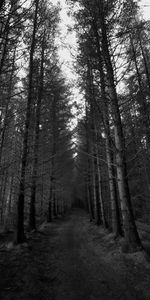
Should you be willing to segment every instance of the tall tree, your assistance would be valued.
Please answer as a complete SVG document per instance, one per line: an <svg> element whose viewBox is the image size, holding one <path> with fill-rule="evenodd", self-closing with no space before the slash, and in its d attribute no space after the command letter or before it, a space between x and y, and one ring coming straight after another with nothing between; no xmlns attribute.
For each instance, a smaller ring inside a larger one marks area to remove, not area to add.
<svg viewBox="0 0 150 300"><path fill-rule="evenodd" d="M29 129L32 103L32 99L33 79L33 63L35 47L35 42L37 26L37 21L39 4L39 0L35 1L35 11L32 36L30 52L29 71L29 82L28 91L27 108L25 124L24 138L23 143L23 150L21 168L21 175L19 191L18 202L18 210L17 231L17 243L21 243L24 242L25 238L24 229L24 208L25 188L25 174L27 161L28 141Z"/></svg>

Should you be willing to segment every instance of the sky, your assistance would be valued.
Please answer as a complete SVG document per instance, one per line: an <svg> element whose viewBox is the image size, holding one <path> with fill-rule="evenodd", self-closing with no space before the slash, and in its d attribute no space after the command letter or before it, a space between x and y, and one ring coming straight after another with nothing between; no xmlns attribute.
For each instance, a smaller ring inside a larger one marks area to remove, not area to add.
<svg viewBox="0 0 150 300"><path fill-rule="evenodd" d="M72 62L73 62L76 50L76 36L75 32L72 32L68 33L68 26L73 26L74 22L72 18L68 16L67 11L68 13L69 8L65 1L66 0L53 0L52 2L53 4L57 4L59 1L61 5L60 19L61 19L59 26L60 34L62 34L58 37L57 42L59 45L59 49L58 53L59 53L60 60L63 64L63 70L69 78L75 80L75 75L72 68Z"/></svg>
<svg viewBox="0 0 150 300"><path fill-rule="evenodd" d="M150 0L141 0L141 7L143 11L144 18L148 20L149 19L150 21Z"/></svg>

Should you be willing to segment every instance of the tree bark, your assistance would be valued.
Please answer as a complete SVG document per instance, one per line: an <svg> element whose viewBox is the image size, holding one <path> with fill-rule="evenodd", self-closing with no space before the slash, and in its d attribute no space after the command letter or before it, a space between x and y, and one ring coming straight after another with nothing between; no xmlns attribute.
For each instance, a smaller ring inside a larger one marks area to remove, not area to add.
<svg viewBox="0 0 150 300"><path fill-rule="evenodd" d="M51 215L48 219L52 220L54 216L55 214L56 216L56 212L55 193L55 180L56 180L55 176L55 172L54 167L55 169L55 164L56 146L56 141L57 137L56 128L56 100L54 95L53 94L52 105L52 134L53 138L52 143L52 152L51 169L50 187L49 204L49 210L48 215L50 211Z"/></svg>
<svg viewBox="0 0 150 300"><path fill-rule="evenodd" d="M97 206L97 203L96 190L95 174L95 159L92 155L91 161L92 167L92 182L93 194L92 192L93 196L94 210L94 216L95 222L98 226L99 222L99 218Z"/></svg>
<svg viewBox="0 0 150 300"><path fill-rule="evenodd" d="M102 222L105 228L108 228L108 226L105 214L104 204L102 192L102 185L101 187L102 183L101 176L100 163L98 149L97 142L96 145L96 157L97 167L98 183L98 188L99 194L98 192L99 196L98 198L100 210Z"/></svg>
<svg viewBox="0 0 150 300"><path fill-rule="evenodd" d="M115 237L122 236L123 236L123 232L121 224L121 220L120 211L119 207L117 190L115 176L115 172L113 164L113 157L111 147L111 143L109 138L106 134L106 152L108 169L109 183L110 194L111 206L111 213L112 221L111 219L112 225L112 230L115 236Z"/></svg>
<svg viewBox="0 0 150 300"><path fill-rule="evenodd" d="M86 116L86 148L87 148L86 150L88 155L87 164L87 177L86 181L87 191L88 207L90 216L90 220L91 222L94 218L94 215L91 196L91 192L90 188L91 190L90 184L91 180L90 169L90 158L89 160L90 149L89 132L89 126L88 121L89 123L88 116L87 102L85 102L86 108L85 112Z"/></svg>
<svg viewBox="0 0 150 300"><path fill-rule="evenodd" d="M90 217L90 221L91 223L94 218L92 211L91 199L90 198L89 184L87 181L86 188L86 192L88 205L88 209Z"/></svg>
<svg viewBox="0 0 150 300"><path fill-rule="evenodd" d="M18 199L17 206L17 232L16 243L19 244L24 242L25 240L24 225L24 209L25 189L25 174L27 162L28 143L29 129L30 122L31 116L32 98L33 78L33 62L35 46L35 40L37 25L37 19L39 3L39 0L35 1L35 10L34 23L32 37L31 48L30 52L29 73L29 83L28 92L27 107L25 123L25 127L23 143L23 151L21 165L21 175L20 182Z"/></svg>
<svg viewBox="0 0 150 300"><path fill-rule="evenodd" d="M44 57L45 37L45 31L43 34L42 48L41 55L40 78L39 91L38 95L36 111L35 124L35 140L33 153L34 157L33 164L32 178L31 195L30 207L29 222L29 229L31 230L36 229L36 209L35 205L36 197L36 181L38 173L38 162L39 142L39 135L40 127L39 129L40 121L41 106L43 91L43 85L44 65Z"/></svg>

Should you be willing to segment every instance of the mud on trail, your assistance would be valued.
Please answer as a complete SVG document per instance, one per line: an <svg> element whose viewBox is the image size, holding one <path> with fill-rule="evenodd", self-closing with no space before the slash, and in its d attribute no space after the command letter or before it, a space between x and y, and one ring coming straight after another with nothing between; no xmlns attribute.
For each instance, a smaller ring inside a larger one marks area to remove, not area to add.
<svg viewBox="0 0 150 300"><path fill-rule="evenodd" d="M32 234L28 241L28 245L18 246L8 250L4 249L0 251L0 299L9 300L31 300L29 299L43 300L115 300L119 299L124 300L150 300L150 263L147 262L142 253L130 254L122 254L120 250L120 244L113 241L112 235L102 228L96 226L90 222L86 213L79 210L74 210L70 215L51 224L46 224L40 228L38 232Z"/></svg>

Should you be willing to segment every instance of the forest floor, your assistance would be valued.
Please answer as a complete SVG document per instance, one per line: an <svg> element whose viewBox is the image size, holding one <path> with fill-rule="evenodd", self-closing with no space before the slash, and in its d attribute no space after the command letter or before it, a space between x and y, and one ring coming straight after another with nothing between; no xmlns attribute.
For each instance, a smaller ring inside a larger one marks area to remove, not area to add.
<svg viewBox="0 0 150 300"><path fill-rule="evenodd" d="M150 300L150 264L142 252L138 252L133 254L127 254L121 253L120 241L114 241L112 234L102 228L90 223L87 214L80 210L73 210L71 214L56 220L50 224L43 224L38 231L33 233L28 239L28 243L18 246L13 247L11 242L4 246L4 242L0 248L0 300L29 300L31 299L40 300L115 300L119 299L124 300Z"/></svg>

